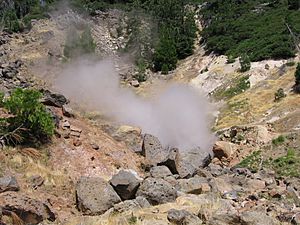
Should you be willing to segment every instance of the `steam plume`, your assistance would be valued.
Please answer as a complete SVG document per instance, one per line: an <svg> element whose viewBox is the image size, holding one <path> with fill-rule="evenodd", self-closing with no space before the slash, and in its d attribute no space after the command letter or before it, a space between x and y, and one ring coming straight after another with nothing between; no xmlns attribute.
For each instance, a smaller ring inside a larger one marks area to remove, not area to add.
<svg viewBox="0 0 300 225"><path fill-rule="evenodd" d="M122 123L141 127L144 133L150 133L159 137L164 145L176 146L183 150L198 146L205 150L210 149L213 138L209 128L209 114L212 109L207 99L197 91L186 85L173 84L167 87L162 93L150 100L136 96L133 92L128 89L120 87L118 77L111 60L105 60L95 63L79 62L67 68L56 80L55 85L58 89L73 101L84 104L91 109L103 112L107 115L113 117Z"/></svg>

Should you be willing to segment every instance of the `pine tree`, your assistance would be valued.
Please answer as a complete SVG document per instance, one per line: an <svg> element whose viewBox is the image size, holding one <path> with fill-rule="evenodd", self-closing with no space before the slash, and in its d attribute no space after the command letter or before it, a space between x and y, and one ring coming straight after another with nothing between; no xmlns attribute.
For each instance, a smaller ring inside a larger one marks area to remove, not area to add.
<svg viewBox="0 0 300 225"><path fill-rule="evenodd" d="M155 50L154 57L153 62L154 60L154 69L157 71L161 71L163 67L164 69L164 73L168 73L167 72L176 68L177 59L177 55L175 41L170 32L167 28L163 28L162 34L161 34L159 43Z"/></svg>

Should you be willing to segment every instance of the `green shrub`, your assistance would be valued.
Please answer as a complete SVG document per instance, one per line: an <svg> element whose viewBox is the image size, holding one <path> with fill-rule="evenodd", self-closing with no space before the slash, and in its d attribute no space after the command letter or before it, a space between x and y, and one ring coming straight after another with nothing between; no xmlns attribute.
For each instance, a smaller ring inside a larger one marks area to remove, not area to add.
<svg viewBox="0 0 300 225"><path fill-rule="evenodd" d="M289 61L291 62L287 62L285 65L289 67L291 67L295 65L295 62L294 61Z"/></svg>
<svg viewBox="0 0 300 225"><path fill-rule="evenodd" d="M277 102L286 97L286 95L283 89L281 88L280 88L276 91L275 96L275 97L274 101Z"/></svg>
<svg viewBox="0 0 300 225"><path fill-rule="evenodd" d="M295 150L293 149L288 149L286 156L283 156L278 158L274 160L271 164L273 168L279 175L283 176L296 177L300 177L300 159L299 155L297 155Z"/></svg>
<svg viewBox="0 0 300 225"><path fill-rule="evenodd" d="M235 58L231 55L230 54L227 58L227 59L226 63L229 64L234 63L235 62Z"/></svg>
<svg viewBox="0 0 300 225"><path fill-rule="evenodd" d="M295 73L295 79L294 92L299 94L300 92L300 63L298 63L297 66Z"/></svg>
<svg viewBox="0 0 300 225"><path fill-rule="evenodd" d="M177 60L177 56L175 40L173 38L170 32L166 29L167 30L164 30L159 43L155 51L153 59L154 63L154 69L157 71L161 71L163 68L165 73L176 68Z"/></svg>
<svg viewBox="0 0 300 225"><path fill-rule="evenodd" d="M4 93L0 92L0 107L3 107L4 95L5 97Z"/></svg>
<svg viewBox="0 0 300 225"><path fill-rule="evenodd" d="M147 65L147 64L144 59L140 59L136 62L137 68L137 74L134 75L134 78L138 81L140 82L138 83L145 82L147 78L145 72L146 74L146 70L148 66Z"/></svg>
<svg viewBox="0 0 300 225"><path fill-rule="evenodd" d="M51 115L47 111L44 105L39 101L41 97L41 93L37 91L33 90L21 89L19 88L14 90L10 96L2 101L3 106L12 116L6 119L2 119L4 126L2 126L1 131L0 138L5 140L8 144L16 144L16 142L23 143L28 143L32 141L42 141L46 140L53 135L54 129L54 124ZM10 138L7 134L13 134Z"/></svg>
<svg viewBox="0 0 300 225"><path fill-rule="evenodd" d="M261 151L255 151L240 162L237 166L238 167L242 167L247 168L253 172L257 172L260 168L262 161Z"/></svg>
<svg viewBox="0 0 300 225"><path fill-rule="evenodd" d="M9 32L19 32L21 28L18 18L16 14L16 11L12 9L8 9L8 10L4 12L2 18L4 29Z"/></svg>
<svg viewBox="0 0 300 225"><path fill-rule="evenodd" d="M249 76L246 76L239 78L231 87L227 89L221 94L222 96L223 97L230 98L234 96L244 92L245 91L250 88L250 85Z"/></svg>
<svg viewBox="0 0 300 225"><path fill-rule="evenodd" d="M272 140L272 144L276 146L283 144L285 141L285 137L281 135L276 138Z"/></svg>
<svg viewBox="0 0 300 225"><path fill-rule="evenodd" d="M245 72L249 70L250 70L251 66L251 62L249 57L247 56L249 55L244 54L239 58L240 66L240 70L241 72Z"/></svg>

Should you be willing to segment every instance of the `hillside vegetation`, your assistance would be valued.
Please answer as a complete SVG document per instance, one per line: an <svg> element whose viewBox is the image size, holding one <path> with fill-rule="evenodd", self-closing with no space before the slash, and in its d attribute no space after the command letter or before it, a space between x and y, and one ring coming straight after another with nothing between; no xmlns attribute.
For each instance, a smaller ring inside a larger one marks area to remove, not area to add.
<svg viewBox="0 0 300 225"><path fill-rule="evenodd" d="M240 1L236 0L215 0L204 4L201 13L205 22L205 27L202 33L203 39L206 45L206 50L210 52L212 51L218 54L224 54L231 57L237 57L243 54L247 54L251 61L259 61L265 59L279 59L293 57L295 53L295 42L298 42L297 37L300 33L300 20L299 1L295 0L282 1L278 0L273 1L263 0Z"/></svg>

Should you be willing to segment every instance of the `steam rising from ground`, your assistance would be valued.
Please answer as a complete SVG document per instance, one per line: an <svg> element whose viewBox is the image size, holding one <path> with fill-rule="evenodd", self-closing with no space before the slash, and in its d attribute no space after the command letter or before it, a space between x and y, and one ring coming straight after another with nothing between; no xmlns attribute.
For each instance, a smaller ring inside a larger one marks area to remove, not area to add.
<svg viewBox="0 0 300 225"><path fill-rule="evenodd" d="M205 150L209 149L213 140L213 136L210 131L208 114L211 112L211 108L206 98L202 96L195 90L185 85L173 84L169 86L161 93L153 99L145 99L134 94L131 90L120 87L117 73L111 60L105 60L100 62L94 63L80 62L67 68L56 80L55 85L58 89L73 101L83 104L91 109L100 111L109 116L113 117L122 123L141 127L144 133L150 133L160 138L163 144L178 147L181 149L187 149L198 146Z"/></svg>

